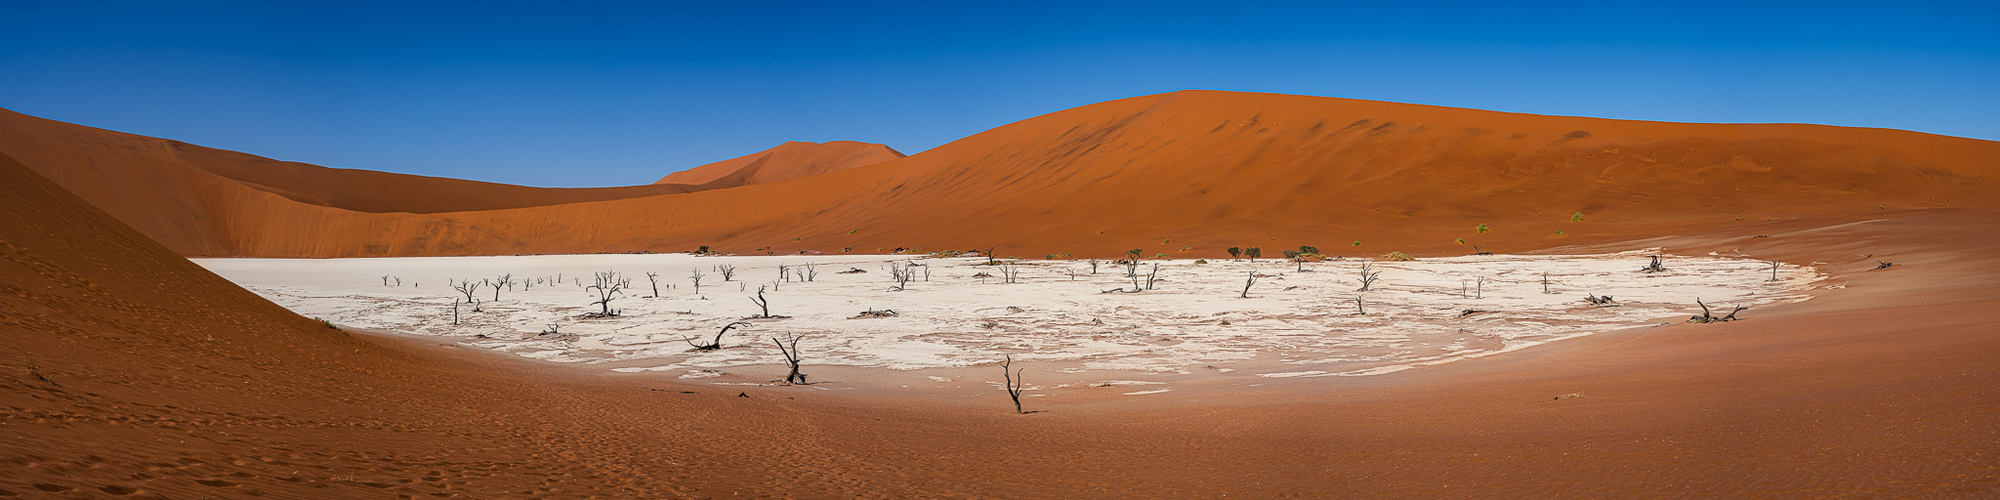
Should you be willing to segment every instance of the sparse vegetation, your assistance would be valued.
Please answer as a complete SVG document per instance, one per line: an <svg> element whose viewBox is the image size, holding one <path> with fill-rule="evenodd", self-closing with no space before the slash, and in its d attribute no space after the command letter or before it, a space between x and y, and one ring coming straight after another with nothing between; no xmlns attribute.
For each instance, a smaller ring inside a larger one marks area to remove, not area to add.
<svg viewBox="0 0 2000 500"><path fill-rule="evenodd" d="M1233 261L1239 259L1243 251L1240 247L1230 247L1225 250L1231 255Z"/></svg>
<svg viewBox="0 0 2000 500"><path fill-rule="evenodd" d="M1382 260L1395 261L1413 261L1415 258L1406 253L1398 251L1381 254L1378 258Z"/></svg>
<svg viewBox="0 0 2000 500"><path fill-rule="evenodd" d="M1262 256L1262 252L1260 247L1249 247L1244 250L1245 255L1249 258L1249 262L1255 263L1257 258Z"/></svg>

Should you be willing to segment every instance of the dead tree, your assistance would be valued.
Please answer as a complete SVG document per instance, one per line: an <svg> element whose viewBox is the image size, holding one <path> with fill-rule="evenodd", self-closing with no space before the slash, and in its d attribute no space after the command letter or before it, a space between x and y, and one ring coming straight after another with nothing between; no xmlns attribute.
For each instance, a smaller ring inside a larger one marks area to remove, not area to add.
<svg viewBox="0 0 2000 500"><path fill-rule="evenodd" d="M613 271L595 272L595 284L584 288L587 292L595 289L599 299L590 304L600 305L602 309L599 315L604 317L615 316L615 312L609 307L609 303L622 295L624 284L619 278L618 272Z"/></svg>
<svg viewBox="0 0 2000 500"><path fill-rule="evenodd" d="M1475 299L1483 299L1483 288L1484 276L1478 276L1475 283L1474 296Z"/></svg>
<svg viewBox="0 0 2000 500"><path fill-rule="evenodd" d="M1600 307L1611 307L1617 305L1612 297L1608 295L1604 296L1596 296L1593 294L1587 294L1585 301Z"/></svg>
<svg viewBox="0 0 2000 500"><path fill-rule="evenodd" d="M1020 370L1015 370L1011 369L1011 355L1007 355L1003 363L1003 374L1006 378L1006 389L1014 403L1018 415L1024 413L1021 406L1020 400L1020 396L1023 390L1023 380L1021 376L1024 369Z"/></svg>
<svg viewBox="0 0 2000 500"><path fill-rule="evenodd" d="M499 301L500 286L508 286L511 290L512 276L510 272L501 276L497 277L493 285L494 298L493 301Z"/></svg>
<svg viewBox="0 0 2000 500"><path fill-rule="evenodd" d="M714 268L723 278L725 282L733 281L733 277L735 273L736 269L734 265L722 264L724 265L718 265Z"/></svg>
<svg viewBox="0 0 2000 500"><path fill-rule="evenodd" d="M789 334L782 340L776 337L772 338L773 342L778 346L788 365L789 371L784 381L786 384L807 385L806 375L799 371L801 357L796 342L806 337Z"/></svg>
<svg viewBox="0 0 2000 500"><path fill-rule="evenodd" d="M1138 260L1136 258L1132 258L1122 261L1122 263L1126 269L1125 273L1126 277L1137 277L1137 268L1139 264Z"/></svg>
<svg viewBox="0 0 2000 500"><path fill-rule="evenodd" d="M791 282L790 266L781 263L779 267L780 275L780 281L787 282Z"/></svg>
<svg viewBox="0 0 2000 500"><path fill-rule="evenodd" d="M466 302L470 303L475 300L474 293L481 287L481 283L474 283L467 280L461 280L457 284L451 285L453 289L464 295Z"/></svg>
<svg viewBox="0 0 2000 500"><path fill-rule="evenodd" d="M720 349L720 341L727 332L731 329L740 326L748 327L753 325L751 323L739 321L728 324L722 328L710 343L704 344L697 344L693 342L691 337L684 337L684 341L688 343L698 351L710 351Z"/></svg>
<svg viewBox="0 0 2000 500"><path fill-rule="evenodd" d="M1094 275L1098 273L1098 270L1100 262L1098 259L1092 258L1088 260L1090 267L1090 274Z"/></svg>
<svg viewBox="0 0 2000 500"><path fill-rule="evenodd" d="M1886 261L1878 260L1878 266L1871 270L1878 270L1885 269L1891 267L1896 264Z"/></svg>
<svg viewBox="0 0 2000 500"><path fill-rule="evenodd" d="M1159 264L1155 263L1152 266L1151 270L1147 275L1144 289L1149 290L1153 290L1156 282L1159 269Z"/></svg>
<svg viewBox="0 0 2000 500"><path fill-rule="evenodd" d="M1364 263L1360 270L1360 281L1362 285L1357 291L1371 291L1373 283L1379 279L1380 271L1372 271L1372 263Z"/></svg>
<svg viewBox="0 0 2000 500"><path fill-rule="evenodd" d="M459 298L454 298L453 311L453 320L452 324L456 326L461 324L459 310L461 302Z"/></svg>
<svg viewBox="0 0 2000 500"><path fill-rule="evenodd" d="M1296 266L1295 272L1306 272L1303 268L1303 264L1305 261L1305 254L1300 251L1286 250L1283 253L1286 258L1295 262Z"/></svg>
<svg viewBox="0 0 2000 500"><path fill-rule="evenodd" d="M995 253L997 247L993 246L989 246L979 251L988 259L988 266L997 265Z"/></svg>
<svg viewBox="0 0 2000 500"><path fill-rule="evenodd" d="M1001 263L999 266L1004 283L1010 284L1017 283L1019 271L1018 266L1012 263Z"/></svg>
<svg viewBox="0 0 2000 500"><path fill-rule="evenodd" d="M1663 266L1662 256L1658 255L1652 255L1649 264L1641 269L1642 272L1651 273L1666 272L1669 270Z"/></svg>
<svg viewBox="0 0 2000 500"><path fill-rule="evenodd" d="M401 282L400 277L396 277L394 278L395 284L395 286L401 287Z"/></svg>
<svg viewBox="0 0 2000 500"><path fill-rule="evenodd" d="M906 289L907 283L913 279L912 270L892 262L888 267L892 280L897 283L889 289L892 291L901 291Z"/></svg>
<svg viewBox="0 0 2000 500"><path fill-rule="evenodd" d="M816 280L816 272L817 264L813 262L809 262L802 266L804 281L810 282Z"/></svg>
<svg viewBox="0 0 2000 500"><path fill-rule="evenodd" d="M1542 284L1544 289L1543 293L1548 294L1553 293L1550 289L1550 283L1548 277L1548 273L1545 271L1542 275Z"/></svg>
<svg viewBox="0 0 2000 500"><path fill-rule="evenodd" d="M1778 272L1780 265L1779 261L1772 260L1774 261L1769 261L1771 265L1771 277L1766 281L1772 282L1781 281L1778 277Z"/></svg>
<svg viewBox="0 0 2000 500"><path fill-rule="evenodd" d="M1726 322L1737 320L1736 315L1739 312L1748 308L1738 304L1728 315L1721 317L1715 317L1711 315L1710 309L1697 298L1697 304L1702 308L1703 312L1701 315L1692 317L1686 322L1695 323L1703 323Z"/></svg>
<svg viewBox="0 0 2000 500"><path fill-rule="evenodd" d="M697 268L692 270L690 277L693 281L696 294L699 295L700 291L701 281L706 275Z"/></svg>
<svg viewBox="0 0 2000 500"><path fill-rule="evenodd" d="M650 298L658 298L658 286L657 284L658 272L646 272L652 291Z"/></svg>
<svg viewBox="0 0 2000 500"><path fill-rule="evenodd" d="M1366 315L1362 296L1355 297L1355 302L1357 309L1356 315Z"/></svg>
<svg viewBox="0 0 2000 500"><path fill-rule="evenodd" d="M389 286L390 275L384 275L382 276L381 277L383 282L383 286Z"/></svg>
<svg viewBox="0 0 2000 500"><path fill-rule="evenodd" d="M754 303L760 307L761 313L757 318L772 318L773 316L769 313L768 300L763 297L764 291L764 287L761 286L756 296L750 299Z"/></svg>
<svg viewBox="0 0 2000 500"><path fill-rule="evenodd" d="M1248 298L1247 293L1257 280L1256 272L1254 270L1249 272L1245 287L1239 296L1242 298Z"/></svg>

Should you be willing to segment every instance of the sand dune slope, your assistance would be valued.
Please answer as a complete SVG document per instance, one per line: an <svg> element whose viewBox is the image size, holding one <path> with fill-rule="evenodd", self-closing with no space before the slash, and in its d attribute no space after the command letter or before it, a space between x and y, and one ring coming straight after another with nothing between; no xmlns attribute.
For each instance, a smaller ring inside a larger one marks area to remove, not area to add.
<svg viewBox="0 0 2000 500"><path fill-rule="evenodd" d="M242 222L262 220L254 211L277 205L324 213L430 213L508 209L689 192L810 175L885 156L902 156L883 146L859 143L831 143L825 148L786 145L759 155L783 154L716 175L727 178L703 187L715 178L689 183L665 181L650 185L602 188L541 188L310 165L57 122L0 109L0 150L183 255L238 255L234 240ZM549 165L553 168L574 168L588 165Z"/></svg>
<svg viewBox="0 0 2000 500"><path fill-rule="evenodd" d="M2000 492L2000 370L1999 264L1990 252L2000 231L2000 212L1971 209L1899 211L1863 219L1805 219L1616 244L1815 263L1841 286L1810 302L1751 311L1744 322L1615 331L1542 348L1377 377L1282 380L1194 397L1105 398L1030 406L1039 413L1014 416L996 389L976 398L768 387L726 388L497 357L420 340L343 333L286 312L201 270L4 156L0 160L0 324L9 357L0 358L0 496L356 498L381 496L482 498L795 496L1176 497L1871 496L1990 496ZM1872 271L1879 258L1899 265Z"/></svg>
<svg viewBox="0 0 2000 500"><path fill-rule="evenodd" d="M698 185L713 188L770 183L874 164L906 156L886 145L848 141L838 141L819 143L793 141L762 151L669 174L655 183Z"/></svg>
<svg viewBox="0 0 2000 500"><path fill-rule="evenodd" d="M1912 208L2000 206L1987 170L2000 155L2000 143L1896 131L1818 126L1677 124L1543 116L1301 96L1191 91L1106 102L1027 119L901 159L791 181L681 194L519 209L437 214L360 214L249 196L218 203L257 206L228 222L227 245L240 255L329 257L686 250L702 244L737 252L873 251L898 248L963 249L997 245L1005 255L1115 256L1133 248L1176 256L1220 256L1228 246L1260 246L1270 250L1313 244L1329 254L1374 255L1389 251L1467 253L1472 245L1500 252L1739 226L1757 221L1866 214ZM300 236L292 227L314 227L314 237Z"/></svg>
<svg viewBox="0 0 2000 500"><path fill-rule="evenodd" d="M676 251L703 245L739 253L1001 247L1006 255L1114 256L1134 248L1176 256L1220 256L1227 246L1259 246L1271 250L1312 244L1331 254L1374 255L1392 251L1432 252L1509 251L1737 226L1752 222L1937 207L2000 208L1988 170L2000 156L2000 143L1898 131L1802 125L1681 124L1530 115L1330 98L1187 90L1094 104L1013 123L911 156L787 181L640 197L622 188L510 205L417 195L441 190L402 177L347 184L316 180L326 201L276 187L279 168L215 160L163 141L98 131L0 143L0 149L34 151L27 163L184 254L310 257ZM757 161L775 160L798 148L783 147L724 163L736 170L709 183L753 182L762 174ZM491 190L467 189L478 200L509 200Z"/></svg>

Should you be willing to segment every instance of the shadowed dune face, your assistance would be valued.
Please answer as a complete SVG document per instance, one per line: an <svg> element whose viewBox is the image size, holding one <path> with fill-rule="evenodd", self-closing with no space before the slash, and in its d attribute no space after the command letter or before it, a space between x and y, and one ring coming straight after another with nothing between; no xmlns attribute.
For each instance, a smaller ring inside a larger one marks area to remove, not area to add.
<svg viewBox="0 0 2000 500"><path fill-rule="evenodd" d="M814 176L811 179L666 195L496 210L373 214L309 204L258 190L215 190L211 197L170 196L156 202L178 208L145 213L163 219L133 223L187 254L194 247L210 255L325 257L689 250L702 244L730 252L873 251L899 248L966 249L998 245L1006 255L1117 256L1132 247L1179 257L1216 257L1228 246L1287 248L1307 243L1330 254L1373 255L1393 251L1466 253L1457 238L1488 251L1516 251L1731 226L1758 220L1853 215L1891 209L2000 206L1985 168L2000 155L2000 143L1882 130L1803 125L1703 125L1554 117L1340 99L1195 90L1112 101L1044 115L987 131L913 156ZM168 176L169 184L199 182ZM158 213L195 214L176 219Z"/></svg>
<svg viewBox="0 0 2000 500"><path fill-rule="evenodd" d="M705 165L667 175L654 184L685 184L716 188L777 182L869 165L904 157L905 155L885 145L850 141L838 141L819 143L793 141L756 153Z"/></svg>

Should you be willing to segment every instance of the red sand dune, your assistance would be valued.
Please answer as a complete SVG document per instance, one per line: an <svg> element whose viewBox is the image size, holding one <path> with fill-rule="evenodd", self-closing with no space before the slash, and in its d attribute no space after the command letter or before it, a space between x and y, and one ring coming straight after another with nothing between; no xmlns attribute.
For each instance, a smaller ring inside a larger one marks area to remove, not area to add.
<svg viewBox="0 0 2000 500"><path fill-rule="evenodd" d="M134 147L92 137L1 143L0 148L68 186L70 172L101 172L99 184L130 182L116 190L76 189L80 194L184 254L319 257L677 251L702 245L738 252L1001 248L1006 255L1114 256L1133 248L1176 256L1220 256L1224 247L1316 245L1329 254L1460 253L1457 237L1490 251L1512 251L1740 226L1759 221L1870 214L1903 209L1946 207L2000 208L1986 170L2000 154L2000 143L1902 131L1805 125L1684 124L1531 115L1343 99L1187 90L1100 103L1023 120L904 158L786 181L693 192L514 208L371 212L303 202L265 190L214 187L225 180L149 163L164 155L124 153ZM413 203L401 194L376 194L379 203ZM505 198L468 186L472 199ZM156 178L132 181L126 172L148 172ZM94 160L106 155L130 161L120 164Z"/></svg>
<svg viewBox="0 0 2000 500"><path fill-rule="evenodd" d="M246 222L260 220L255 212L274 205L328 213L434 213L532 207L698 191L800 176L841 166L825 162L830 154L815 154L822 149L833 150L833 158L857 161L875 156L870 146L894 153L881 145L845 142L826 148L788 145L773 149L792 153L745 167L743 172L717 171L720 163L701 167L723 179L609 188L541 188L350 169L329 168L46 120L0 109L0 149L183 255L241 255L234 242Z"/></svg>
<svg viewBox="0 0 2000 500"><path fill-rule="evenodd" d="M342 333L285 311L193 265L4 155L0 157L0 317L0 496L349 498L680 497L1539 497L1779 496L1988 497L2000 494L2000 378L2000 256L2000 211L1981 209L1894 210L1841 217L1719 224L1720 230L1608 244L1598 248L1661 246L1681 255L1714 251L1817 265L1842 286L1808 302L1755 310L1745 321L1617 331L1487 358L1373 377L1274 381L1262 392L1222 393L1200 398L1115 399L1034 407L1039 413L1015 416L999 396L978 400L774 387L719 390L655 375L625 375L437 345L433 340ZM1901 265L1870 271L1878 257ZM1411 201L1419 214L1444 209Z"/></svg>
<svg viewBox="0 0 2000 500"><path fill-rule="evenodd" d="M819 143L791 141L764 151L701 166L667 175L655 183L701 185L716 188L755 184L765 184L869 165L904 157L905 155L885 145L850 141L838 141Z"/></svg>

